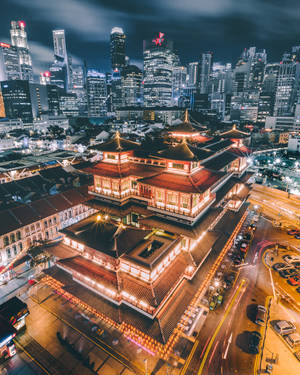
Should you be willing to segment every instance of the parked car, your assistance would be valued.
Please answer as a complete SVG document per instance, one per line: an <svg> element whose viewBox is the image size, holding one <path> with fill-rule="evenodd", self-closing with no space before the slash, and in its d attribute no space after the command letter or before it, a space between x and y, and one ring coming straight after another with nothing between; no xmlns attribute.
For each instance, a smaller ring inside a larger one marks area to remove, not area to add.
<svg viewBox="0 0 300 375"><path fill-rule="evenodd" d="M289 230L286 232L290 235L294 235L298 233L300 233L300 231L297 229L292 229L290 230Z"/></svg>
<svg viewBox="0 0 300 375"><path fill-rule="evenodd" d="M266 316L267 310L264 306L260 305L257 306L257 311L255 321L256 324L264 326L266 321Z"/></svg>
<svg viewBox="0 0 300 375"><path fill-rule="evenodd" d="M259 332L255 331L253 331L250 336L248 345L249 347L249 351L254 354L258 354L259 352L259 346L261 339L261 335Z"/></svg>
<svg viewBox="0 0 300 375"><path fill-rule="evenodd" d="M296 332L289 334L286 336L286 340L289 345L293 348L300 346L300 334Z"/></svg>
<svg viewBox="0 0 300 375"><path fill-rule="evenodd" d="M298 287L297 289L296 287L296 291L300 294L300 287Z"/></svg>
<svg viewBox="0 0 300 375"><path fill-rule="evenodd" d="M239 247L240 251L244 252L245 253L248 251L249 247L249 243L248 243L244 241L242 242L241 243Z"/></svg>
<svg viewBox="0 0 300 375"><path fill-rule="evenodd" d="M299 239L300 239L300 232L298 235L297 233L294 237L294 238Z"/></svg>
<svg viewBox="0 0 300 375"><path fill-rule="evenodd" d="M296 331L296 327L295 326L292 322L284 320L280 320L280 321L275 322L273 326L276 332L280 334L280 335L284 335L292 333Z"/></svg>

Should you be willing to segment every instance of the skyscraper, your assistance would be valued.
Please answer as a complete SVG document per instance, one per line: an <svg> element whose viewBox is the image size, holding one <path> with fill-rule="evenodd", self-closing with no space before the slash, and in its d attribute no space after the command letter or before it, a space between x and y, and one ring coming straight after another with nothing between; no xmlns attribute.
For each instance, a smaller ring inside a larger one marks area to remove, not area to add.
<svg viewBox="0 0 300 375"><path fill-rule="evenodd" d="M173 104L178 105L178 102L183 95L185 89L187 85L187 68L184 66L177 66L173 68L173 96Z"/></svg>
<svg viewBox="0 0 300 375"><path fill-rule="evenodd" d="M65 65L66 69L67 79L65 87L67 91L68 90L72 88L72 62L71 57L68 56L67 52L65 34L65 30L54 30L52 31L53 35L54 55L56 61L60 61L60 63Z"/></svg>
<svg viewBox="0 0 300 375"><path fill-rule="evenodd" d="M32 106L30 93L29 82L28 80L11 80L1 82L1 87L6 115L9 119L16 119L21 118L25 122L33 122Z"/></svg>
<svg viewBox="0 0 300 375"><path fill-rule="evenodd" d="M142 82L143 76L142 72L139 68L134 65L128 65L123 69L122 74L122 88L123 106L141 106L142 102Z"/></svg>
<svg viewBox="0 0 300 375"><path fill-rule="evenodd" d="M19 56L17 47L11 45L6 43L0 43L0 81L8 80L21 79L21 73L19 61Z"/></svg>
<svg viewBox="0 0 300 375"><path fill-rule="evenodd" d="M275 99L274 112L275 116L288 116L293 114L295 103L296 101L300 75L300 66L298 63L291 61L282 61L278 74L276 92Z"/></svg>
<svg viewBox="0 0 300 375"><path fill-rule="evenodd" d="M87 115L87 99L85 83L85 70L83 66L79 65L73 67L72 72L72 88L70 91L75 94L76 94L77 99L77 103L80 115L85 116Z"/></svg>
<svg viewBox="0 0 300 375"><path fill-rule="evenodd" d="M201 54L199 65L199 73L198 71L199 77L198 83L199 89L199 93L202 94L206 94L208 93L209 81L211 72L212 64L212 52L207 52Z"/></svg>
<svg viewBox="0 0 300 375"><path fill-rule="evenodd" d="M197 85L199 76L198 75L199 66L199 62L190 62L188 66L188 86L191 87L196 87Z"/></svg>
<svg viewBox="0 0 300 375"><path fill-rule="evenodd" d="M26 25L24 21L12 21L11 24L10 35L11 33L11 41L12 45L16 47L18 51L19 57L19 62L21 73L21 78L24 80L28 80L33 82L33 75L32 62L30 53L27 40L27 33L25 29Z"/></svg>
<svg viewBox="0 0 300 375"><path fill-rule="evenodd" d="M114 27L111 31L110 40L110 48L111 64L112 70L119 69L117 70L122 69L125 65L126 54L126 50L125 41L126 37L124 33L122 28L118 27Z"/></svg>
<svg viewBox="0 0 300 375"><path fill-rule="evenodd" d="M107 111L106 100L107 100L106 79L106 75L97 71L97 70L89 69L87 72L86 83L87 91L88 113L88 117L101 117L106 115Z"/></svg>
<svg viewBox="0 0 300 375"><path fill-rule="evenodd" d="M172 106L172 80L173 68L177 60L173 50L172 42L166 40L164 33L160 32L152 41L144 41L144 103L145 107L153 107L158 106L162 107L166 106L168 107Z"/></svg>

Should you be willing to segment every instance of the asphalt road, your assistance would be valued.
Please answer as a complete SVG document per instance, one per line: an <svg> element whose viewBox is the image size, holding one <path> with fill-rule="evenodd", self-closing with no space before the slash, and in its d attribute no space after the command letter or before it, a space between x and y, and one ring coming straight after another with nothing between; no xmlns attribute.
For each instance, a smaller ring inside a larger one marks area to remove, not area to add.
<svg viewBox="0 0 300 375"><path fill-rule="evenodd" d="M244 374L242 375L254 374L259 366L260 360L260 355L253 355L248 352L248 348L249 332L258 331L263 335L263 331L260 326L254 323L257 304L268 305L268 296L272 296L272 290L269 272L260 259L264 253L263 248L270 242L278 242L289 243L293 246L298 242L281 230L273 227L270 221L264 218L260 218L251 247L244 262L249 264L241 268L236 282L229 295L225 299L222 308L210 313L196 341L197 346L192 359L185 374L223 375Z"/></svg>

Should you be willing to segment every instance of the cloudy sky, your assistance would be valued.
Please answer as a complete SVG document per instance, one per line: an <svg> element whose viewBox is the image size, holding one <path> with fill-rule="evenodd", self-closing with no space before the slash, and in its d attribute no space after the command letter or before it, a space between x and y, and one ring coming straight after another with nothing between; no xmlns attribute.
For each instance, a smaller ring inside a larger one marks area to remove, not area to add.
<svg viewBox="0 0 300 375"><path fill-rule="evenodd" d="M0 41L7 41L9 37L10 20L25 20L36 73L47 68L52 59L52 30L56 28L65 28L67 36L67 47L75 62L86 60L88 65L104 71L109 70L109 36L112 26L121 26L127 35L127 53L133 63L142 63L142 39L152 38L157 31L165 32L166 36L174 41L183 63L198 59L201 52L207 50L214 51L214 61L235 62L243 48L255 45L260 48L266 48L270 60L279 60L282 53L293 45L300 45L300 0L134 0L1 0L0 25Z"/></svg>

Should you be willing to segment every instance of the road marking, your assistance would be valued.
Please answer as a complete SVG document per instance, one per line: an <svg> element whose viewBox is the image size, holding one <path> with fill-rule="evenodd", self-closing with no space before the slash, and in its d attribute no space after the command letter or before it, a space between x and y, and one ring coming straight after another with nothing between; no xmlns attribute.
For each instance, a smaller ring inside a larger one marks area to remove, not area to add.
<svg viewBox="0 0 300 375"><path fill-rule="evenodd" d="M33 361L48 375L51 375L51 373L49 373L47 369L36 359L30 354L29 353L19 342L15 341L14 340L14 344L20 348L18 349L20 349Z"/></svg>
<svg viewBox="0 0 300 375"><path fill-rule="evenodd" d="M45 306L44 305L40 305L38 301L34 298L31 296L30 298L36 303L53 315L62 322L76 331L82 336L84 337L95 345L124 366L130 370L136 371L137 369L141 373L143 372L142 368L137 364L132 362L131 360L108 345L108 344L104 343L112 352L109 352L105 347L101 346L101 345L86 334L74 326L63 318L58 315ZM124 362L119 358L114 355L113 352L119 355L119 356L123 358L130 363L131 363L137 368L133 368L129 366L126 362ZM102 340L98 339L96 339L100 342L102 342Z"/></svg>
<svg viewBox="0 0 300 375"><path fill-rule="evenodd" d="M243 279L240 284L235 293L230 304L224 314L215 331L206 350L202 361L199 368L198 375L202 374L203 369L207 359L208 355L217 335L221 328L224 322L232 308L246 281L247 280Z"/></svg>

